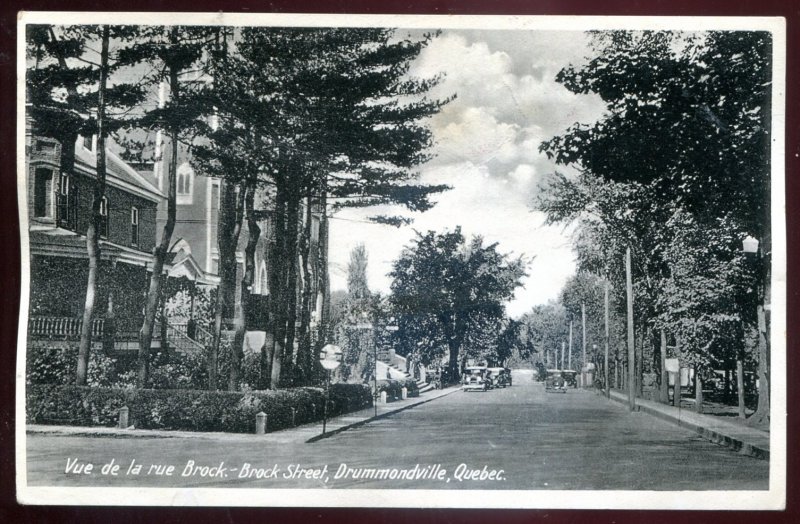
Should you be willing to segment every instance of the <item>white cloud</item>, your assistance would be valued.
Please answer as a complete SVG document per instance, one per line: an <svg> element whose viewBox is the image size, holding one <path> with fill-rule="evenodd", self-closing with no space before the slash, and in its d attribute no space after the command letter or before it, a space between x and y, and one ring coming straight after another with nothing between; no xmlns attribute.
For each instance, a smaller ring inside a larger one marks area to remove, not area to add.
<svg viewBox="0 0 800 524"><path fill-rule="evenodd" d="M574 272L575 265L567 234L558 227L544 227L541 213L531 212L530 206L542 178L556 168L538 149L541 142L563 131L576 121L592 122L600 116L603 105L596 97L574 95L555 82L555 74L572 61L579 61L586 52L586 38L580 33L501 31L444 32L426 48L412 67L409 74L425 78L444 72L443 82L435 88L434 96L445 97L455 93L458 97L429 121L434 135L436 159L421 168L423 183L448 183L453 189L436 197L437 205L426 213L414 214L414 226L397 229L362 222L375 210L344 210L332 222L331 237L332 289L345 288L345 271L350 249L360 242L365 244L369 253L369 279L372 290L388 291L391 263L414 237L414 231L453 229L459 224L466 235L480 234L489 242L498 242L500 251L531 258L524 289L519 289L508 310L515 317L535 305L556 297L566 278Z"/></svg>

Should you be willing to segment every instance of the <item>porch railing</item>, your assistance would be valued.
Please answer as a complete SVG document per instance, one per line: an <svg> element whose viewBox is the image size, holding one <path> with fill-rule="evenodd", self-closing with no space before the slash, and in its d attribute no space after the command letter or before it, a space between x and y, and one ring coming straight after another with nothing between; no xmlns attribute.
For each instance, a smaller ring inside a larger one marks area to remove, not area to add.
<svg viewBox="0 0 800 524"><path fill-rule="evenodd" d="M83 322L82 318L33 316L29 318L28 325L28 330L29 336L40 338L79 339ZM92 325L91 334L92 338L99 338L103 336L104 319L101 318L92 320Z"/></svg>
<svg viewBox="0 0 800 524"><path fill-rule="evenodd" d="M186 353L202 351L212 343L213 339L211 333L199 326L195 327L194 339L188 336L187 323L167 323L165 327L166 341L162 340L162 331L160 322L155 322L153 329L153 343L163 347L164 343L174 350ZM31 316L28 322L28 333L31 339L79 340L81 332L82 319L71 317L57 317ZM115 346L119 347L124 346L128 349L137 347L139 336L139 331L115 329L113 335ZM102 340L104 335L104 318L93 319L91 336L93 340L98 341Z"/></svg>

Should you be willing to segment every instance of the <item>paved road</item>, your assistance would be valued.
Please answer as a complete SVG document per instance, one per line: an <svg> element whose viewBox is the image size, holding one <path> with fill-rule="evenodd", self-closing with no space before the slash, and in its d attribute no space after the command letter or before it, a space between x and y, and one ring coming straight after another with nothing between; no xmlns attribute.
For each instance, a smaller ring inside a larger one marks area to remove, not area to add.
<svg viewBox="0 0 800 524"><path fill-rule="evenodd" d="M289 442L267 445L255 436L212 439L80 437L29 435L28 477L30 485L95 486L150 486L288 488L292 487L361 488L705 490L728 489L768 489L768 462L741 455L705 441L690 432L642 413L633 413L590 392L570 391L565 394L545 393L543 386L532 382L529 375L517 374L514 387L487 392L459 392L312 444ZM95 464L90 475L64 473L69 459ZM113 459L121 466L116 476L101 474L100 467ZM126 474L132 460L143 466L138 475ZM171 476L164 475L168 465L175 466ZM190 461L207 470L187 468Z"/></svg>

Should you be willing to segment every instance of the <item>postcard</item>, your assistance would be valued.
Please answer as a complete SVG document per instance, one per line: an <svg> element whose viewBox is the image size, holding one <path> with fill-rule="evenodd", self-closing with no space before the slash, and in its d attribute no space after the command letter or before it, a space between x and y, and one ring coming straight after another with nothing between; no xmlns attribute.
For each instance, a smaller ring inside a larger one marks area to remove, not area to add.
<svg viewBox="0 0 800 524"><path fill-rule="evenodd" d="M786 496L786 254L784 168L786 29L782 18L345 15L25 12L19 14L17 178L23 277L17 367L17 490L22 504L343 507L646 509L783 509Z"/></svg>

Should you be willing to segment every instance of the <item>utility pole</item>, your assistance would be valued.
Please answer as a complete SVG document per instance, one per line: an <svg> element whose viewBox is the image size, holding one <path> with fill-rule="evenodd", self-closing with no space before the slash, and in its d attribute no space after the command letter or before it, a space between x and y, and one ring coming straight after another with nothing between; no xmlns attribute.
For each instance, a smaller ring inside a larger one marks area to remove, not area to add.
<svg viewBox="0 0 800 524"><path fill-rule="evenodd" d="M631 411L635 411L635 352L634 341L633 308L632 276L631 263L631 251L629 246L626 250L626 257L625 261L626 273L627 316L628 354L628 387L629 407Z"/></svg>
<svg viewBox="0 0 800 524"><path fill-rule="evenodd" d="M588 375L587 371L586 348L586 324L585 303L582 302L581 306L582 318L582 370L581 370L583 378L582 380L584 387Z"/></svg>
<svg viewBox="0 0 800 524"><path fill-rule="evenodd" d="M569 334L569 341L568 364L570 370L571 368L571 355L572 351L573 329L573 321L570 321ZM563 367L563 360L562 362L562 369Z"/></svg>
<svg viewBox="0 0 800 524"><path fill-rule="evenodd" d="M564 361L565 347L565 343L562 339L561 357L560 361L561 365L562 366L560 366L563 371L564 367Z"/></svg>
<svg viewBox="0 0 800 524"><path fill-rule="evenodd" d="M604 299L605 313L605 334L604 341L605 345L604 352L604 377L605 393L607 398L610 398L609 371L608 369L609 365L609 283L606 278L605 285L605 295Z"/></svg>

